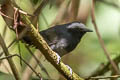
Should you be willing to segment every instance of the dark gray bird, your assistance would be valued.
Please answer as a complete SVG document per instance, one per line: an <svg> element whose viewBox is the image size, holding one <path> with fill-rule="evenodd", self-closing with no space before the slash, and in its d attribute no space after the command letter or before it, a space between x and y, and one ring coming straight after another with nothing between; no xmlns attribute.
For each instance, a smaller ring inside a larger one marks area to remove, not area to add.
<svg viewBox="0 0 120 80"><path fill-rule="evenodd" d="M61 25L57 25L55 26L42 31L40 33L44 39L51 48L51 49L60 55L61 57L66 54L70 52L75 49L77 45L80 41L83 36L86 32L91 32L93 31L87 28L86 27L83 23L77 22L71 22L73 23L69 23ZM29 44L31 41L29 37L25 36L24 38L23 36L23 40Z"/></svg>

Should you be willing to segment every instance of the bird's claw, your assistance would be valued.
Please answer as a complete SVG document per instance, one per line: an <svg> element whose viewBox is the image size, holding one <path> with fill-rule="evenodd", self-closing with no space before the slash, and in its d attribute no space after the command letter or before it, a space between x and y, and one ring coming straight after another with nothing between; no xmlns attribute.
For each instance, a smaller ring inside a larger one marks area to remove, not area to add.
<svg viewBox="0 0 120 80"><path fill-rule="evenodd" d="M67 65L66 65L70 72L70 76L72 76L72 69Z"/></svg>
<svg viewBox="0 0 120 80"><path fill-rule="evenodd" d="M57 64L59 64L61 59L61 58L56 52L57 60Z"/></svg>

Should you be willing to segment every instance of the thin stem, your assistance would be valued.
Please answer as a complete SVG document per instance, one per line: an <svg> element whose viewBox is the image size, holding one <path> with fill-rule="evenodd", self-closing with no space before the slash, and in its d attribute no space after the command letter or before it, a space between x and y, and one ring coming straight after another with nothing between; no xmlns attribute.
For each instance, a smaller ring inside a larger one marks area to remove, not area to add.
<svg viewBox="0 0 120 80"><path fill-rule="evenodd" d="M102 76L94 77L90 77L90 79L106 79L111 78L109 79L116 78L120 78L120 75L114 75L112 76Z"/></svg>
<svg viewBox="0 0 120 80"><path fill-rule="evenodd" d="M18 71L12 59L7 59L8 61L14 76L16 80L20 80L20 75L19 77ZM0 44L5 54L5 56L9 56L10 54L3 39L0 33Z"/></svg>
<svg viewBox="0 0 120 80"><path fill-rule="evenodd" d="M40 69L41 67L42 69L48 76L50 79L50 76L45 68L40 61L39 59L38 61L38 56L40 55L35 54L37 55L34 55L30 48L26 45L25 46L26 48L33 57L35 59L36 63L35 65L39 65Z"/></svg>
<svg viewBox="0 0 120 80"><path fill-rule="evenodd" d="M94 8L94 0L92 0L92 10L91 8L92 11L91 12L92 22L94 26L96 33L98 37L98 39L103 50L105 55L106 55L107 58L110 62L112 66L112 67L117 74L120 74L119 70L117 66L111 58L109 54L109 53L105 47L104 42L102 39L98 29L98 27L96 23L95 16L94 11L95 13Z"/></svg>
<svg viewBox="0 0 120 80"><path fill-rule="evenodd" d="M20 58L28 67L29 65L29 67L41 80L41 75L40 77L39 73L36 72L25 60L20 56L16 54L12 55L11 55L1 58L0 59L0 60L7 59L11 59L11 58L16 56ZM16 80L17 80L17 79L16 78Z"/></svg>

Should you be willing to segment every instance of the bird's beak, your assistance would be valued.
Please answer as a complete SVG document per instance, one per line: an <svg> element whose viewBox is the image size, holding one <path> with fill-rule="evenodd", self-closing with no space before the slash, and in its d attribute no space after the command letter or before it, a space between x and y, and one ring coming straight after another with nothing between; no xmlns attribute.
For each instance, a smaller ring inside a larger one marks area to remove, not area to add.
<svg viewBox="0 0 120 80"><path fill-rule="evenodd" d="M85 32L93 32L93 31L85 27L83 30Z"/></svg>

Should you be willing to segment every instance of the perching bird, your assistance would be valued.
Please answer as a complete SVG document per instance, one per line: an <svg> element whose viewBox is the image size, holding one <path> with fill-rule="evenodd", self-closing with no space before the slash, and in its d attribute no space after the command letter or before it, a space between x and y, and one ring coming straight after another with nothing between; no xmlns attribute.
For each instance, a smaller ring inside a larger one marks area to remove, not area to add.
<svg viewBox="0 0 120 80"><path fill-rule="evenodd" d="M86 27L83 23L77 22L72 22L70 23L59 25L57 25L55 26L42 31L40 33L44 39L51 48L51 49L60 55L61 57L66 54L70 52L75 49L78 44L83 36L86 32L91 32L93 31L87 28ZM30 39L27 35L23 37L23 40L29 44L31 41Z"/></svg>

